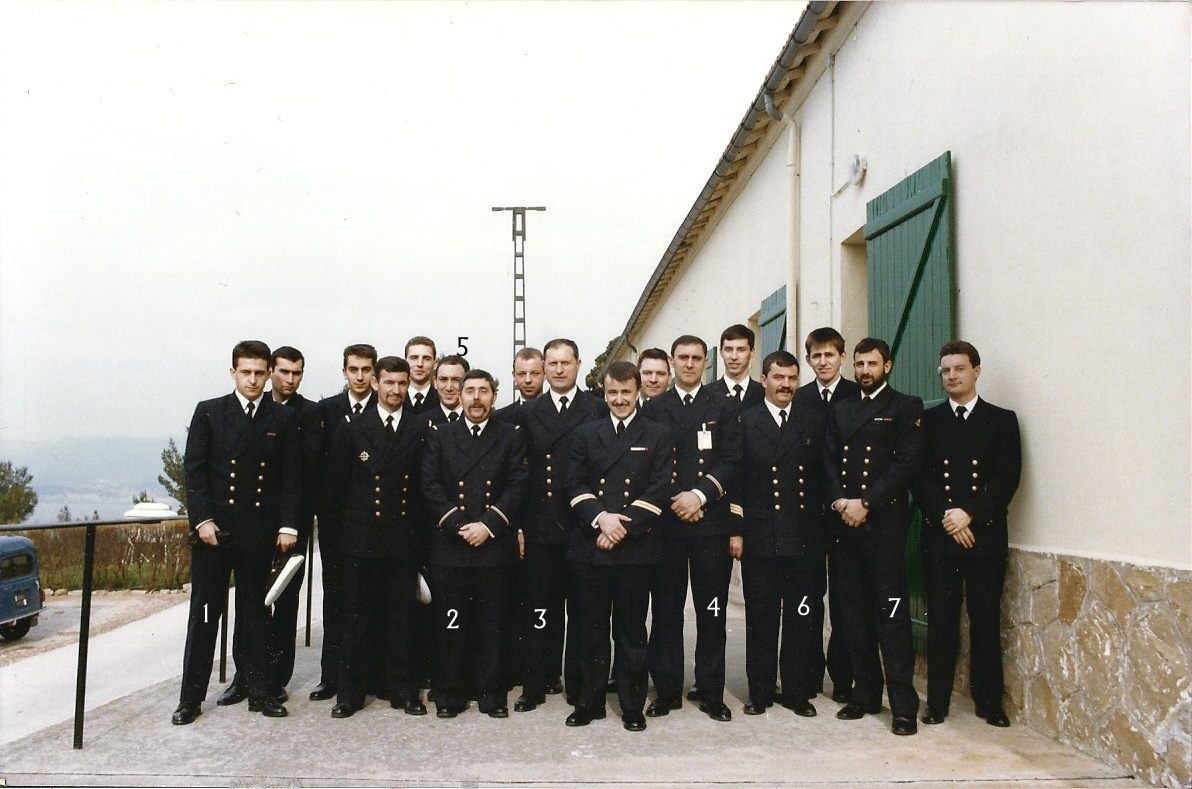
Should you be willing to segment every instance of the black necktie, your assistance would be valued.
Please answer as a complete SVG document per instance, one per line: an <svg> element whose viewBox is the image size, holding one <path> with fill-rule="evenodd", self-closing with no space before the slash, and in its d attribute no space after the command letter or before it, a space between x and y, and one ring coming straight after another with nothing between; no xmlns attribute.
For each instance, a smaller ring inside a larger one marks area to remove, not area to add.
<svg viewBox="0 0 1192 789"><path fill-rule="evenodd" d="M386 417L385 423L386 429L394 430L394 419L392 413Z"/></svg>
<svg viewBox="0 0 1192 789"><path fill-rule="evenodd" d="M447 417L449 422L455 422L459 417L459 413L452 411L449 412Z"/></svg>
<svg viewBox="0 0 1192 789"><path fill-rule="evenodd" d="M685 405L690 406L693 401L693 396L689 393L684 396L683 401Z"/></svg>
<svg viewBox="0 0 1192 789"><path fill-rule="evenodd" d="M735 396L738 400L742 400L742 394L743 388L740 384L736 384L733 391Z"/></svg>
<svg viewBox="0 0 1192 789"><path fill-rule="evenodd" d="M862 399L863 404L869 404L871 401L871 397L868 395L864 395Z"/></svg>
<svg viewBox="0 0 1192 789"><path fill-rule="evenodd" d="M471 429L473 436L478 438L481 432L481 429L479 425L473 424Z"/></svg>
<svg viewBox="0 0 1192 789"><path fill-rule="evenodd" d="M424 399L424 394L420 393L415 393L414 400L414 404L415 408L420 407Z"/></svg>
<svg viewBox="0 0 1192 789"><path fill-rule="evenodd" d="M565 396L560 397L560 402L559 413L563 415L566 411L568 406L568 398L569 397Z"/></svg>
<svg viewBox="0 0 1192 789"><path fill-rule="evenodd" d="M617 435L621 435L625 428L625 424L623 420L617 422L616 431Z"/></svg>
<svg viewBox="0 0 1192 789"><path fill-rule="evenodd" d="M956 408L956 416L958 420L962 422L965 421L966 407L962 405Z"/></svg>
<svg viewBox="0 0 1192 789"><path fill-rule="evenodd" d="M255 402L249 402L246 407L246 413L248 418L252 419L255 409Z"/></svg>
<svg viewBox="0 0 1192 789"><path fill-rule="evenodd" d="M821 391L821 396L824 403L829 403L831 395L831 390L826 388Z"/></svg>
<svg viewBox="0 0 1192 789"><path fill-rule="evenodd" d="M780 421L780 427L784 427L787 423L787 411L784 409L780 409L779 413Z"/></svg>
<svg viewBox="0 0 1192 789"><path fill-rule="evenodd" d="M353 410L354 414L360 414L362 410L362 403L354 403Z"/></svg>

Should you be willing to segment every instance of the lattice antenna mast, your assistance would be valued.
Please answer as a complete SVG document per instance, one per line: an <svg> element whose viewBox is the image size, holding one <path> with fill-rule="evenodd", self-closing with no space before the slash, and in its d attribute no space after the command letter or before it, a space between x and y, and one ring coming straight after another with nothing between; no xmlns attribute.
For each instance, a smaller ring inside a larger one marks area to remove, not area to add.
<svg viewBox="0 0 1192 789"><path fill-rule="evenodd" d="M511 211L512 225L513 257L513 347L514 356L526 346L525 274L524 263L524 248L526 236L526 221L525 212L530 211L546 211L545 206L517 206L511 207L493 206L492 212ZM521 401L520 392L515 391L515 401Z"/></svg>

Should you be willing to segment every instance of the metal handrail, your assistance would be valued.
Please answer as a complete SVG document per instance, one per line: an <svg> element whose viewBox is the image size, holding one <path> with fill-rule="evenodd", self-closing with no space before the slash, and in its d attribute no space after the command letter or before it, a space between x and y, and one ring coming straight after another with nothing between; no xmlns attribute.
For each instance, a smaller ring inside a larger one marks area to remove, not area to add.
<svg viewBox="0 0 1192 789"><path fill-rule="evenodd" d="M93 579L96 529L101 526L150 525L184 518L138 518L30 524L0 524L0 533L51 530L69 528L87 528L84 555L83 580L76 679L73 749L82 749L91 606ZM226 681L227 631L227 594L225 590L221 621L219 679L221 683ZM311 595L308 587L307 604L307 625L306 646L310 646ZM314 531L308 543L308 569L313 556Z"/></svg>

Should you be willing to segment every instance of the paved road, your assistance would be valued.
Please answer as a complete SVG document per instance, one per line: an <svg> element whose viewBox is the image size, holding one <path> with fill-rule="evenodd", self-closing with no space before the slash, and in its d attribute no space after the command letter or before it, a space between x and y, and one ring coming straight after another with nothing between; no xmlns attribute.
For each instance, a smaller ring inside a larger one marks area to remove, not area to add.
<svg viewBox="0 0 1192 789"><path fill-rule="evenodd" d="M273 720L248 713L245 705L220 709L212 703L221 687L214 683L202 716L192 726L172 727L168 717L176 704L185 624L185 606L178 606L92 639L85 749L71 750L75 649L67 647L0 668L0 785L459 785L463 784L586 785L646 784L664 786L804 784L866 786L912 783L922 786L978 787L1138 785L1127 776L1023 726L995 730L971 715L971 701L956 698L952 716L944 726L923 727L917 737L899 738L889 734L890 712L851 723L834 719L838 705L821 696L815 702L821 716L804 720L779 707L757 718L742 716L744 629L741 608L730 606L728 703L735 713L732 723L714 723L689 704L636 735L622 730L611 698L609 719L571 730L562 725L569 710L558 695L533 712L493 721L472 709L457 719L411 718L376 701L347 721L330 719L330 702L308 702L305 694L318 680L318 649L299 648L288 719ZM312 631L317 646L322 624L317 617Z"/></svg>

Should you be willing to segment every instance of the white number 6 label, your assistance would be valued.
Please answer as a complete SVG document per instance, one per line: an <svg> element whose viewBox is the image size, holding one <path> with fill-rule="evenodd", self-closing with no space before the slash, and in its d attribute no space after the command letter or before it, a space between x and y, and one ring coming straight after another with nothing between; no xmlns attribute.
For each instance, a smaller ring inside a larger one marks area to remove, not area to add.
<svg viewBox="0 0 1192 789"><path fill-rule="evenodd" d="M807 616L810 612L810 608L808 604L807 605L808 597L804 595L797 609L798 614L801 616Z"/></svg>

